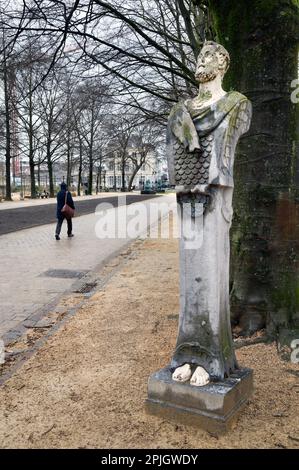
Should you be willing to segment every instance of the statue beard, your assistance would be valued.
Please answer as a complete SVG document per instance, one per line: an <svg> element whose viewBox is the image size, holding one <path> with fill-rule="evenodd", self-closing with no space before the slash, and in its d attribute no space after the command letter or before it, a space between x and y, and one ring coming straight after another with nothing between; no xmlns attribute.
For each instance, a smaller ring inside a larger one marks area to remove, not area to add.
<svg viewBox="0 0 299 470"><path fill-rule="evenodd" d="M203 71L196 73L195 77L199 83L206 83L213 80L217 77L217 71L213 70L203 70Z"/></svg>

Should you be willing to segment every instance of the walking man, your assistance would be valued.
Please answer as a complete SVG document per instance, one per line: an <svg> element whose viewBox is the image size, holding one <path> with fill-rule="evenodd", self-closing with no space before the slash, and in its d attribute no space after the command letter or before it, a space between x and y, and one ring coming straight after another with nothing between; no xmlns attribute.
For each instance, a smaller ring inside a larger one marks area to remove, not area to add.
<svg viewBox="0 0 299 470"><path fill-rule="evenodd" d="M57 219L58 219L56 228L56 232L55 236L56 240L60 240L60 234L63 221L65 218L67 221L67 231L68 237L73 237L72 230L72 218L67 218L62 211L61 211L65 204L69 205L73 209L75 209L74 203L71 194L67 189L66 183L62 182L61 185L61 189L57 195Z"/></svg>

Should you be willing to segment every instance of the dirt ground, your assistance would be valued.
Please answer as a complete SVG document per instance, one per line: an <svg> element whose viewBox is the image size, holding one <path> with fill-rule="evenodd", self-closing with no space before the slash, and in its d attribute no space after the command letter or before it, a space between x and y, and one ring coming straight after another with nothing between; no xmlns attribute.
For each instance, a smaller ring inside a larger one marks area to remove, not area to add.
<svg viewBox="0 0 299 470"><path fill-rule="evenodd" d="M178 296L178 265L177 240L147 240L141 244L137 244L132 256L116 273L104 287L92 296L87 304L74 317L69 319L59 331L0 388L0 448L7 448L170 448L174 449L225 448L299 448L299 366L281 361L277 354L275 345L258 344L237 350L237 354L240 364L254 369L255 393L231 431L220 438L198 429L184 426L145 414L144 402L147 394L147 379L151 373L167 364L175 344L177 330Z"/></svg>

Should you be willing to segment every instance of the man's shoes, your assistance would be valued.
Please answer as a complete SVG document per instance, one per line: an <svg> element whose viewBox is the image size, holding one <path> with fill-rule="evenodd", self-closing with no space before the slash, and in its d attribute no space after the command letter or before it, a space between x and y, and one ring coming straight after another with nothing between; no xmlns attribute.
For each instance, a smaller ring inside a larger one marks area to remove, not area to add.
<svg viewBox="0 0 299 470"><path fill-rule="evenodd" d="M59 235L55 235L56 240L60 240L60 239Z"/></svg>
<svg viewBox="0 0 299 470"><path fill-rule="evenodd" d="M74 234L69 234L68 236L69 238L74 237Z"/></svg>

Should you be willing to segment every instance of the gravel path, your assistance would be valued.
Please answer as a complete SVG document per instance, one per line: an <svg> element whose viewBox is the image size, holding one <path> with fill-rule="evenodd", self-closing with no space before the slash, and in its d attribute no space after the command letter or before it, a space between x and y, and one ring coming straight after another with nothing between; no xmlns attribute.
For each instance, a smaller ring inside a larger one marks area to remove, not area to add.
<svg viewBox="0 0 299 470"><path fill-rule="evenodd" d="M237 354L240 365L254 368L255 393L241 414L233 429L224 436L217 437L198 429L185 426L146 414L144 404L147 394L147 381L149 374L167 364L175 345L179 305L178 284L178 240L146 240L134 248L125 264L122 256L115 259L111 265L121 267L110 280L89 299L87 303L10 379L0 389L0 443L3 448L134 448L190 449L213 448L299 448L299 407L298 403L299 381L299 365L284 362L278 357L275 345L258 344L237 350ZM30 344L35 331L29 331L26 341ZM17 349L23 345L17 344L13 347Z"/></svg>

